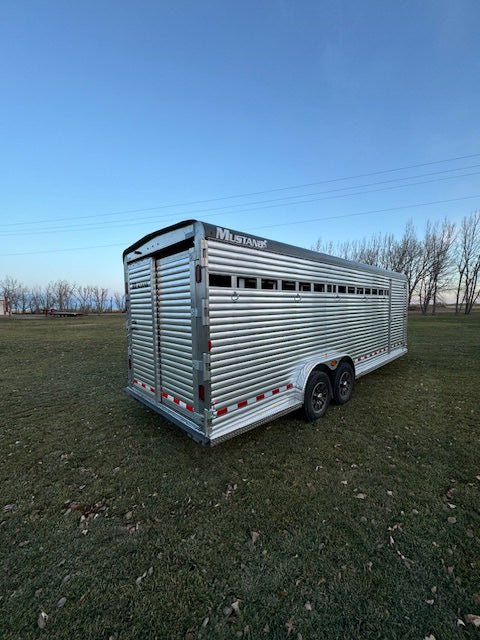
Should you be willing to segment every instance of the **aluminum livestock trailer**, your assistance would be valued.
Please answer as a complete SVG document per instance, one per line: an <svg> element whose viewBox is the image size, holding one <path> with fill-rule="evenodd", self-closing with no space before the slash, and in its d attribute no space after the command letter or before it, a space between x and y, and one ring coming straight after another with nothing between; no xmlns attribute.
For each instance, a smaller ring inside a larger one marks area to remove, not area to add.
<svg viewBox="0 0 480 640"><path fill-rule="evenodd" d="M127 393L186 431L192 438L205 444L214 444L301 407L309 420L315 420L324 414L331 400L341 404L349 400L355 379L406 354L407 283L404 275L197 221L188 220L147 235L123 252L127 300L128 372Z"/></svg>

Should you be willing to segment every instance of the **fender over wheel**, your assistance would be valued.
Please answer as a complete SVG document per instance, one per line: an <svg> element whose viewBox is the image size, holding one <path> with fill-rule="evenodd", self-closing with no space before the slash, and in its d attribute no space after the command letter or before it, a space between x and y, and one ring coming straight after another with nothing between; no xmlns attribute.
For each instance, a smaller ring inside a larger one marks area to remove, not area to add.
<svg viewBox="0 0 480 640"><path fill-rule="evenodd" d="M341 362L334 373L332 388L333 386L333 396L334 402L338 405L345 404L350 399L353 392L355 377L354 368L347 362Z"/></svg>
<svg viewBox="0 0 480 640"><path fill-rule="evenodd" d="M309 421L314 421L320 418L326 413L332 397L332 390L330 380L327 374L322 371L314 371L311 375L307 383L305 390L304 403L303 408L305 416Z"/></svg>

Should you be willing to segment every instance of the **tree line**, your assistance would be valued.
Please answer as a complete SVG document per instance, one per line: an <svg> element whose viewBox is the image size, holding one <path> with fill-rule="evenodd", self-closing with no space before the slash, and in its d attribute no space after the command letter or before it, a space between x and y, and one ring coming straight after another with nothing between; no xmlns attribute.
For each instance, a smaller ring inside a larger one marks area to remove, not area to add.
<svg viewBox="0 0 480 640"><path fill-rule="evenodd" d="M423 314L430 313L434 314L438 305L450 299L454 302L456 313L470 314L480 295L480 211L476 211L467 216L457 225L445 219L441 222L427 222L424 236L419 238L412 222L407 223L401 237L397 238L392 234L378 234L360 241L330 242L325 243L319 238L311 249L405 274L408 282L408 304L417 301Z"/></svg>
<svg viewBox="0 0 480 640"><path fill-rule="evenodd" d="M0 294L8 298L11 310L18 313L42 313L49 309L54 309L60 311L76 311L82 313L87 313L91 312L100 313L111 311L125 311L125 294L116 291L112 293L107 288L91 285L83 286L60 279L49 283L45 286L39 286L30 288L11 276L7 276L0 281Z"/></svg>
<svg viewBox="0 0 480 640"><path fill-rule="evenodd" d="M455 312L469 314L480 297L480 211L474 211L457 225L445 219L441 222L428 222L423 237L419 237L412 222L407 223L401 237L397 238L392 234L378 234L360 241L346 241L338 243L322 242L320 237L311 249L406 274L408 284L408 304L417 301L423 314L434 313L438 305L449 299L455 301ZM108 289L97 286L80 286L61 279L50 283L44 287L29 288L14 278L7 276L0 282L0 294L8 297L13 311L23 313L40 313L49 308L65 311L94 312L123 311L125 307L125 295L117 291L110 293Z"/></svg>

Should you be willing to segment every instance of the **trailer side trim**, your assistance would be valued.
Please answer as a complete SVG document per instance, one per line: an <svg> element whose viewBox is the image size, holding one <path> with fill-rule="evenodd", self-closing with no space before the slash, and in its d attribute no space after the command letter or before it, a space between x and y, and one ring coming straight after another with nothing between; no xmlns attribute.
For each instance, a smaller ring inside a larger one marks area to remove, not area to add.
<svg viewBox="0 0 480 640"><path fill-rule="evenodd" d="M242 400L237 403L216 410L216 416L219 417L231 412L248 406L272 396L274 396L280 393L293 389L293 383L287 383L289 384L279 387L277 387L269 391L255 396L251 398Z"/></svg>

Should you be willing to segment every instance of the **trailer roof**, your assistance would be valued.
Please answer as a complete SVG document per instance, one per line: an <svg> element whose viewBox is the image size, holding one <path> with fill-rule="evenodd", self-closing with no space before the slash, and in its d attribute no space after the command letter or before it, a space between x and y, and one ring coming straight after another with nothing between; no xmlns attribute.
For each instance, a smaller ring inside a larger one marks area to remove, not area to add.
<svg viewBox="0 0 480 640"><path fill-rule="evenodd" d="M288 244L268 239L243 232L236 231L229 228L191 219L181 221L175 224L148 234L127 248L123 253L123 259L128 254L158 236L192 224L199 224L203 226L206 238L211 238L227 244L242 245L282 254L348 267L354 265L361 270L387 275L406 280L406 276L397 272L386 270L382 268L346 259Z"/></svg>

